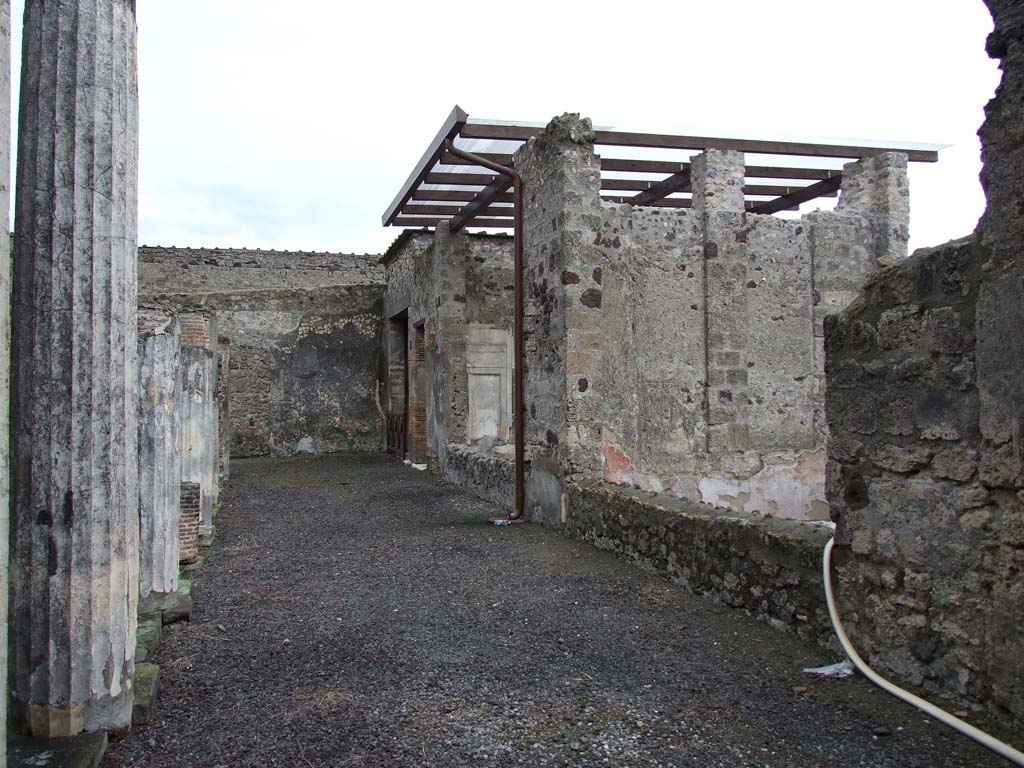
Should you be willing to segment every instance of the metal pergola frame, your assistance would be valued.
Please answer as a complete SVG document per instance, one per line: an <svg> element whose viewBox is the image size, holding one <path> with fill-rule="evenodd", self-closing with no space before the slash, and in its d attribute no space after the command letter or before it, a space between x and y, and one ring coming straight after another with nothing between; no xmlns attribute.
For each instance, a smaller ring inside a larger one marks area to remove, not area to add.
<svg viewBox="0 0 1024 768"><path fill-rule="evenodd" d="M750 154L770 156L771 163L746 166L744 191L747 211L761 215L798 209L799 205L817 198L837 196L843 169L835 167L836 161L861 159L889 152L902 152L913 162L937 162L939 145L900 142L886 145L860 145L844 143L744 139L596 130L595 146L608 148L621 147L664 151L666 159L640 159L611 156L615 151L600 151L602 201L663 208L690 208L690 163L678 160L678 150L697 152L712 148L741 151ZM452 232L464 227L513 228L513 210L510 178L501 174L481 172L458 172L476 164L445 149L447 141L490 140L519 145L542 132L543 126L503 121L470 120L468 113L456 105L382 217L383 226L433 227L446 219ZM498 166L514 167L513 152L471 152ZM799 162L786 162L787 157L804 158Z"/></svg>
<svg viewBox="0 0 1024 768"><path fill-rule="evenodd" d="M507 521L523 520L525 500L523 242L522 180L514 168L514 154L474 151L458 145L458 139L509 142L518 147L544 130L542 126L489 121L470 121L467 113L456 105L382 218L384 226L435 226L447 220L451 232L467 227L514 228L514 374L515 506ZM673 151L717 148L767 156L795 156L819 160L858 159L890 152L904 152L912 162L936 162L939 146L929 145L858 146L843 144L717 138L596 130L595 145ZM629 195L602 195L602 200L639 206L683 208L692 207L692 200L681 196L691 192L691 163L675 160L615 158L601 155L601 190L634 193ZM745 206L750 213L764 214L797 209L801 203L821 197L838 195L843 169L817 165L791 164L745 165ZM611 173L661 176L655 179L621 178ZM746 184L746 179L771 179L773 184ZM457 172L458 167L474 167L474 172Z"/></svg>

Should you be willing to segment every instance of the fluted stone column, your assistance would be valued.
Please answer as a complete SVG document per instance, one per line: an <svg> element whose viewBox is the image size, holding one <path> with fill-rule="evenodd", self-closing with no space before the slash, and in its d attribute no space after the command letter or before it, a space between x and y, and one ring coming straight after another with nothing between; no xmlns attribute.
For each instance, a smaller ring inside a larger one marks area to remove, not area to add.
<svg viewBox="0 0 1024 768"><path fill-rule="evenodd" d="M10 0L0 0L0 226L0 342L0 679L4 680L0 692L0 745L6 744L7 698L8 601L9 513L9 405L10 383L10 246L9 230L10 190L9 186L11 138L10 132L11 88L10 78L11 28L11 15ZM0 768L6 768L5 749L0 748Z"/></svg>
<svg viewBox="0 0 1024 768"><path fill-rule="evenodd" d="M12 361L11 691L13 723L39 736L65 736L88 730L126 728L131 723L138 586L137 342L136 305L138 128L135 9L132 0L26 1L24 26L13 292Z"/></svg>
<svg viewBox="0 0 1024 768"><path fill-rule="evenodd" d="M182 482L191 482L200 484L201 501L200 542L205 546L213 537L213 511L219 492L220 443L218 429L216 316L197 312L178 315L181 332L182 396L180 401L181 430Z"/></svg>
<svg viewBox="0 0 1024 768"><path fill-rule="evenodd" d="M178 409L182 381L179 331L174 314L139 309L139 356L140 366L139 431L140 609L141 614L162 610L167 598L177 591L179 582L179 540L181 471L180 428Z"/></svg>

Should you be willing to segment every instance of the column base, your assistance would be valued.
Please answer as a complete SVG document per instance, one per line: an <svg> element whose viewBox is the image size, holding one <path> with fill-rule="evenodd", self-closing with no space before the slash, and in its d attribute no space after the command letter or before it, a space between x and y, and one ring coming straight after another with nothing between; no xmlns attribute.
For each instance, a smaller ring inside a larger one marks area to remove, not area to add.
<svg viewBox="0 0 1024 768"><path fill-rule="evenodd" d="M131 726L134 701L134 689L129 687L116 696L102 696L83 703L62 707L50 705L28 704L15 698L10 699L12 731L26 733L38 739L58 739L76 737L85 732L111 731L116 732L127 732Z"/></svg>
<svg viewBox="0 0 1024 768"><path fill-rule="evenodd" d="M174 592L168 593L152 592L140 601L138 612L140 616L152 614L161 614L163 624L169 624L184 620L190 620L193 607L193 600L191 594L191 582L185 579L180 579L178 589Z"/></svg>
<svg viewBox="0 0 1024 768"><path fill-rule="evenodd" d="M215 529L213 525L206 526L200 525L198 532L198 542L200 547L208 547L212 545L215 533Z"/></svg>

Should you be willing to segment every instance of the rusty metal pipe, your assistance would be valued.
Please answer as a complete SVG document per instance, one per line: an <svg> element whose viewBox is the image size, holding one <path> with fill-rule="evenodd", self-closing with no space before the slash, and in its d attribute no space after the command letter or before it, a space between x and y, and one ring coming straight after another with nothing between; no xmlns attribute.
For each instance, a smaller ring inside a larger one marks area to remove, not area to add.
<svg viewBox="0 0 1024 768"><path fill-rule="evenodd" d="M512 179L514 191L514 324L513 419L515 458L515 508L509 517L514 520L521 519L524 513L525 485L525 446L524 423L525 403L523 382L524 338L523 332L524 316L523 264L522 178L514 169L496 163L458 148L452 139L446 139L446 149L453 155Z"/></svg>

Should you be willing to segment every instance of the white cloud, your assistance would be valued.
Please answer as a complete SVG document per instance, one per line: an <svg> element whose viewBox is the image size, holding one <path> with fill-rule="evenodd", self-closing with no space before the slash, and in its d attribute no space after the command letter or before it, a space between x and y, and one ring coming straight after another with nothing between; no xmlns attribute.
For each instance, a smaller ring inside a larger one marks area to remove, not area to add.
<svg viewBox="0 0 1024 768"><path fill-rule="evenodd" d="M932 245L971 231L984 206L976 132L999 75L983 49L992 23L982 2L793 0L704 3L655 0L628 4L527 2L461 5L423 2L350 3L316 0L287 4L265 0L152 0L139 3L141 120L140 238L144 243L382 251L397 233L380 227L381 214L456 101L476 117L542 121L564 111L578 111L601 124L632 128L892 139L953 144L934 166L917 166L912 173L912 246Z"/></svg>

